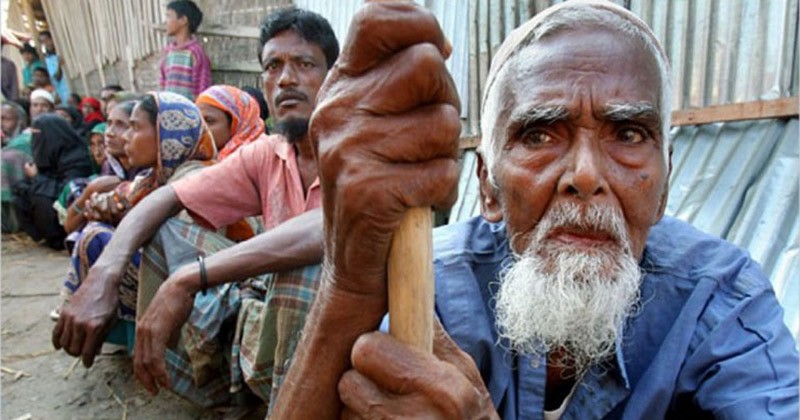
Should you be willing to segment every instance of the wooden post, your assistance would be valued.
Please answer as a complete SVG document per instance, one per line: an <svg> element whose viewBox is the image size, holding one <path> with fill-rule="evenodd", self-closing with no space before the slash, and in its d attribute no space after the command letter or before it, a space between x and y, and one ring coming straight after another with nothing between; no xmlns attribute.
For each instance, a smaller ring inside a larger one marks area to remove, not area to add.
<svg viewBox="0 0 800 420"><path fill-rule="evenodd" d="M126 45L125 49L127 66L130 86L131 91L138 91L135 85L134 70L134 64L133 53L130 45Z"/></svg>
<svg viewBox="0 0 800 420"><path fill-rule="evenodd" d="M401 341L428 352L432 352L433 344L433 322L434 290L432 252L432 217L430 208L413 208L407 211L393 238L388 263L388 294L390 325L390 333Z"/></svg>

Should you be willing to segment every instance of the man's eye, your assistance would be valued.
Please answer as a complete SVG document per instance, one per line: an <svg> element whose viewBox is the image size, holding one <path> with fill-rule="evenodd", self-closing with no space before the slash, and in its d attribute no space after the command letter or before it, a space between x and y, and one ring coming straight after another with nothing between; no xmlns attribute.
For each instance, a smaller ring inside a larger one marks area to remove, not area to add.
<svg viewBox="0 0 800 420"><path fill-rule="evenodd" d="M644 132L640 130L632 128L625 128L619 132L618 136L619 140L625 143L632 144L637 144L642 142L646 140L646 136Z"/></svg>
<svg viewBox="0 0 800 420"><path fill-rule="evenodd" d="M533 130L526 132L523 136L524 141L528 144L535 145L545 144L553 142L553 137L545 132L537 130Z"/></svg>

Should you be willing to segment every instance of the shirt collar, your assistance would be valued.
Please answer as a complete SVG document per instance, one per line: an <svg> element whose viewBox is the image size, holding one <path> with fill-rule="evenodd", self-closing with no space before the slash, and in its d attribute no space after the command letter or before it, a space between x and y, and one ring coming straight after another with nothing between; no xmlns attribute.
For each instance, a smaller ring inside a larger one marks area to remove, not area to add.
<svg viewBox="0 0 800 420"><path fill-rule="evenodd" d="M275 153L278 157L284 161L288 161L290 158L294 158L295 152L294 148L288 141L285 137L279 134L275 134L270 136L271 137L273 136L277 138L274 149Z"/></svg>

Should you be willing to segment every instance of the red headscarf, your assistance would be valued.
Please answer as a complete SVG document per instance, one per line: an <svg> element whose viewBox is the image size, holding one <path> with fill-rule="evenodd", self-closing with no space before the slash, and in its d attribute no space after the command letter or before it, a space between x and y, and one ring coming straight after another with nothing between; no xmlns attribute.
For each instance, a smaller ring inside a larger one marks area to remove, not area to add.
<svg viewBox="0 0 800 420"><path fill-rule="evenodd" d="M80 108L83 113L83 108L87 105L93 110L88 113L84 113L84 123L101 122L105 121L103 116L100 110L101 106L99 101L92 97L87 96L82 99L80 103Z"/></svg>

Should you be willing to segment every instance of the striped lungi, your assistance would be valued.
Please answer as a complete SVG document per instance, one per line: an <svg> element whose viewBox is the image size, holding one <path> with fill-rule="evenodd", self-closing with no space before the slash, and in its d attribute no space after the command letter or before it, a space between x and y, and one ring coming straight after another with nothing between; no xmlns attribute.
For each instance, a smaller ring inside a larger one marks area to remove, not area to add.
<svg viewBox="0 0 800 420"><path fill-rule="evenodd" d="M201 406L208 407L230 404L234 397L252 393L268 403L273 400L288 368L307 315L315 296L319 280L320 268L316 265L282 273L264 275L238 283L230 283L209 289L206 295L198 293L195 298L194 308L182 331L178 346L167 351L166 362L172 389L177 394ZM174 218L163 225L157 234L143 250L139 276L138 314L142 314L164 280L183 265L195 263L197 254L210 255L235 244L220 234Z"/></svg>

